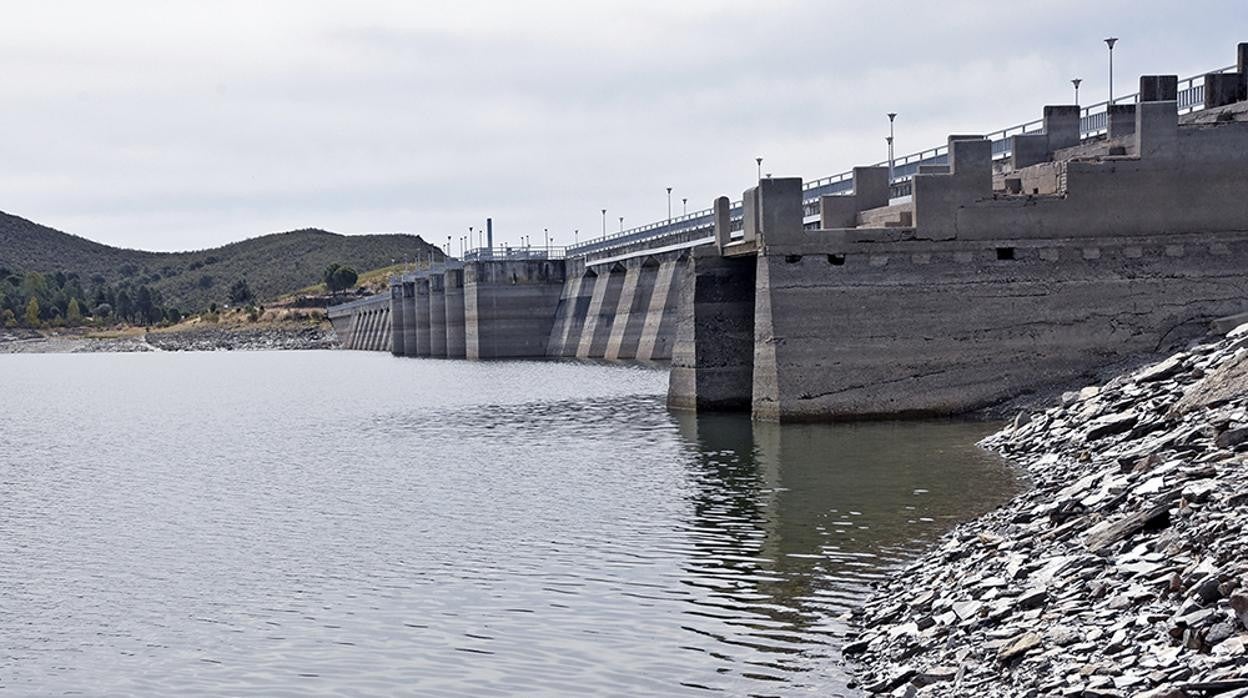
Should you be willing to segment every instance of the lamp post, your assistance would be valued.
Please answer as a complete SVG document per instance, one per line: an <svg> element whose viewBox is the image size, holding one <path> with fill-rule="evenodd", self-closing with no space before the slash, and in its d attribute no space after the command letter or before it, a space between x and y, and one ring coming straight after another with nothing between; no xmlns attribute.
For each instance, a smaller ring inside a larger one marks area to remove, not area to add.
<svg viewBox="0 0 1248 698"><path fill-rule="evenodd" d="M574 229L574 245L579 244L579 229Z"/></svg>
<svg viewBox="0 0 1248 698"><path fill-rule="evenodd" d="M548 228L544 228L545 244L546 249L549 256L550 241L550 237L549 233Z"/></svg>
<svg viewBox="0 0 1248 698"><path fill-rule="evenodd" d="M1078 78L1070 80L1074 88L1074 103L1077 107L1079 104L1079 90L1082 79Z"/></svg>
<svg viewBox="0 0 1248 698"><path fill-rule="evenodd" d="M607 209L604 208L601 210L602 214L602 232L604 238L606 235L606 217Z"/></svg>
<svg viewBox="0 0 1248 698"><path fill-rule="evenodd" d="M1108 104L1112 105L1114 101L1113 76L1114 75L1113 66L1113 50L1118 39L1117 37L1110 37L1103 40L1107 43L1108 51L1109 79L1109 99Z"/></svg>
<svg viewBox="0 0 1248 698"><path fill-rule="evenodd" d="M760 181L762 179L761 164L764 158L760 157L756 157L757 171L757 177Z"/></svg>
<svg viewBox="0 0 1248 698"><path fill-rule="evenodd" d="M894 124L897 113L887 113L889 121L889 136L887 137L888 151L888 174L890 186L894 178L895 164L894 151Z"/></svg>
<svg viewBox="0 0 1248 698"><path fill-rule="evenodd" d="M671 203L671 199L672 187L668 186L670 187L666 187L667 197L667 205L668 213L667 218L669 225L672 218Z"/></svg>
<svg viewBox="0 0 1248 698"><path fill-rule="evenodd" d="M620 232L622 233L624 229L623 222L625 217L621 216L619 218L620 228Z"/></svg>
<svg viewBox="0 0 1248 698"><path fill-rule="evenodd" d="M682 197L682 215L687 215L687 197Z"/></svg>

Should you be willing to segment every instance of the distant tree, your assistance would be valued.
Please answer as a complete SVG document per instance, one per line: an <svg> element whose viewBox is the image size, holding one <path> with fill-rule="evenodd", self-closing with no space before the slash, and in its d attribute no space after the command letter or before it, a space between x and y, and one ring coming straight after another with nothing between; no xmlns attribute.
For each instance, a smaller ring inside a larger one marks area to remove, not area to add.
<svg viewBox="0 0 1248 698"><path fill-rule="evenodd" d="M169 322L173 324L180 322L182 315L179 309L175 307L172 307L165 310L165 319Z"/></svg>
<svg viewBox="0 0 1248 698"><path fill-rule="evenodd" d="M359 275L352 267L339 267L333 269L333 285L330 287L338 291L345 291L355 285L359 279Z"/></svg>
<svg viewBox="0 0 1248 698"><path fill-rule="evenodd" d="M100 319L106 318L112 314L112 306L105 302L103 302L96 305L92 312L93 317Z"/></svg>
<svg viewBox="0 0 1248 698"><path fill-rule="evenodd" d="M116 314L123 320L130 320L133 315L133 303L128 292L123 289L117 293L115 309Z"/></svg>
<svg viewBox="0 0 1248 698"><path fill-rule="evenodd" d="M211 288L215 282L214 276L206 274L201 276L197 282L197 284L200 288L205 289Z"/></svg>
<svg viewBox="0 0 1248 698"><path fill-rule="evenodd" d="M77 299L75 298L70 300L67 306L66 317L66 321L71 325L76 325L81 324L83 318L79 304Z"/></svg>
<svg viewBox="0 0 1248 698"><path fill-rule="evenodd" d="M322 280L325 284L328 291L332 294L336 293L338 289L335 275L340 266L338 263L332 263L325 268L322 276Z"/></svg>
<svg viewBox="0 0 1248 698"><path fill-rule="evenodd" d="M16 318L12 310L5 308L0 314L0 325L10 329L16 326L17 323Z"/></svg>
<svg viewBox="0 0 1248 698"><path fill-rule="evenodd" d="M246 305L254 302L255 296L245 279L240 279L233 284L229 290L228 297L231 303L238 305Z"/></svg>
<svg viewBox="0 0 1248 698"><path fill-rule="evenodd" d="M38 327L40 323L40 306L37 298L31 297L26 307L25 314L25 322L30 327Z"/></svg>

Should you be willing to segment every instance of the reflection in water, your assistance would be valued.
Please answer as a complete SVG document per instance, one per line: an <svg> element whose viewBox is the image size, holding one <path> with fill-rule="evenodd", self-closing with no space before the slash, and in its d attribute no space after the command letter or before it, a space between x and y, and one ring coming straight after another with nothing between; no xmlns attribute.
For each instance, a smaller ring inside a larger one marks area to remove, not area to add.
<svg viewBox="0 0 1248 698"><path fill-rule="evenodd" d="M750 648L740 674L755 679L826 688L843 684L836 641L845 628L835 619L861 601L870 585L956 521L987 511L1012 493L1017 483L996 457L972 445L987 429L982 425L949 422L824 425L781 425L754 423L739 415L676 415L681 434L695 455L693 510L689 524L698 550L687 565L687 584L704 590L690 616L714 619L719 633L690 622L689 630L710 636L727 645Z"/></svg>
<svg viewBox="0 0 1248 698"><path fill-rule="evenodd" d="M0 387L9 417L0 433L0 692L179 695L703 695L844 694L836 617L862 597L866 585L957 518L973 515L1007 496L1014 484L1002 464L970 445L986 429L980 425L908 423L825 427L754 425L745 417L676 415L664 409L665 373L631 368L543 362L488 363L405 360L357 352L0 357Z"/></svg>

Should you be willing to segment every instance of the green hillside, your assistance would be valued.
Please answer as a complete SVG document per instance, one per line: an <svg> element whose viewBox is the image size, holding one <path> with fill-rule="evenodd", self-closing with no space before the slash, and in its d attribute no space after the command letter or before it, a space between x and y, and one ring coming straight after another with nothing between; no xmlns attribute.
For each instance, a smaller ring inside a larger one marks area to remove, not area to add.
<svg viewBox="0 0 1248 698"><path fill-rule="evenodd" d="M315 228L261 236L217 248L192 252L162 253L114 248L40 225L25 219L0 212L0 267L15 272L60 273L76 275L85 290L101 285L145 285L158 292L166 304L188 311L200 311L213 302L224 303L231 285L243 279L262 302L319 283L323 269L333 262L362 271L389 266L395 261L442 254L418 236L398 234L340 235Z"/></svg>

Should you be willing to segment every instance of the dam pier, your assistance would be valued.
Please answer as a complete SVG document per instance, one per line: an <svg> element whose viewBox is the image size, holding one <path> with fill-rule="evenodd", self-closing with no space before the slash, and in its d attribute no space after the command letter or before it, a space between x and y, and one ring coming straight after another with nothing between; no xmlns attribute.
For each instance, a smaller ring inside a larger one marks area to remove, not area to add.
<svg viewBox="0 0 1248 698"><path fill-rule="evenodd" d="M419 357L476 360L570 358L667 363L670 367L669 404L679 409L748 411L758 420L782 422L957 414L1000 404L1016 396L1082 384L1102 368L1179 347L1204 332L1211 320L1248 310L1248 46L1237 46L1237 64L1183 80L1173 75L1142 76L1138 93L1098 105L1046 105L1041 119L992 133L950 136L944 145L897 159L892 170L883 162L822 179L766 178L745 190L737 202L721 196L710 209L565 248L483 248L392 280L389 293L329 308L330 318L344 347Z"/></svg>

